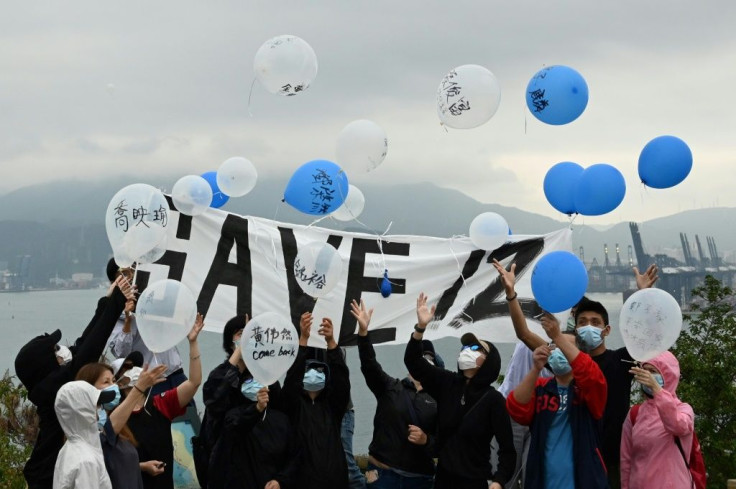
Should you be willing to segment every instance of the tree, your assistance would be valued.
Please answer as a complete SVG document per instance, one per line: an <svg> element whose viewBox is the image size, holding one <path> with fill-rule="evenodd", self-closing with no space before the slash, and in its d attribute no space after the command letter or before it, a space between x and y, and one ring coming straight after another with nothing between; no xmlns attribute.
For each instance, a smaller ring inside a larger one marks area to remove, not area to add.
<svg viewBox="0 0 736 489"><path fill-rule="evenodd" d="M0 382L0 489L21 489L27 487L22 471L24 465L29 457L38 433L38 419L35 409L27 400L27 391L20 385L16 385L13 378L7 370Z"/></svg>
<svg viewBox="0 0 736 489"><path fill-rule="evenodd" d="M690 312L683 315L688 326L681 334L673 350L680 363L681 379L678 388L678 397L691 405L695 413L695 429L701 444L709 477L708 487L725 488L728 479L736 476L736 372L736 319L734 291L708 274L703 285L694 289Z"/></svg>

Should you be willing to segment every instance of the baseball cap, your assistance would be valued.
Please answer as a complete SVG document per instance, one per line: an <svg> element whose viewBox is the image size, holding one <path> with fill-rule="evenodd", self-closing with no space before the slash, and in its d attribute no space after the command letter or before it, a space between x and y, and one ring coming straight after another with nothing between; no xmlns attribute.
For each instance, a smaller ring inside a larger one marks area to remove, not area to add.
<svg viewBox="0 0 736 489"><path fill-rule="evenodd" d="M491 349L488 341L478 339L476 335L472 333L464 333L461 338L461 344L464 346L479 345L484 351L486 355L490 353Z"/></svg>

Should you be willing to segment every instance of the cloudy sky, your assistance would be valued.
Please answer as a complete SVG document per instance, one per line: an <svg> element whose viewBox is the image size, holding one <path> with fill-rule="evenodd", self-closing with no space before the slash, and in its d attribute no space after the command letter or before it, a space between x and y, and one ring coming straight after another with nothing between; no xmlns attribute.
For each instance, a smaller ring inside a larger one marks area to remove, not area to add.
<svg viewBox="0 0 736 489"><path fill-rule="evenodd" d="M337 134L349 121L367 117L382 126L388 135L389 153L382 166L367 175L351 176L353 183L407 183L426 181L460 190L480 201L512 206L558 218L562 217L545 200L541 184L548 167L560 161L574 161L584 166L604 162L616 166L628 180L625 202L609 215L583 220L591 225L645 219L694 208L736 205L736 98L736 2L729 0L699 2L676 0L597 2L575 0L561 2L327 0L274 2L162 0L154 2L11 2L4 5L0 28L0 193L58 178L98 179L121 174L139 174L141 181L159 175L200 173L217 168L228 156L241 155L253 160L261 176L285 179L303 162L318 158L334 159ZM490 121L477 129L444 131L436 115L435 92L442 77L453 67L471 63L485 66L497 76L503 89L500 109ZM304 38L316 51L320 70L311 88L295 97L272 96L256 83L249 103L255 52L269 37L290 33ZM573 66L587 79L591 98L585 113L574 123L558 127L541 124L527 111L523 94L530 77L542 67L557 64ZM646 189L639 183L636 170L639 151L651 138L668 133L686 140L694 154L693 170L684 183L670 190Z"/></svg>

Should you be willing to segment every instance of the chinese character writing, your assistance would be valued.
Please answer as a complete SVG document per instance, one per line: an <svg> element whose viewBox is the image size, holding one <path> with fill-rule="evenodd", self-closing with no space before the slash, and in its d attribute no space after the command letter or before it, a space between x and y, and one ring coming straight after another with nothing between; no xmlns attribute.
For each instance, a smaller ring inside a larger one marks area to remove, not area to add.
<svg viewBox="0 0 736 489"><path fill-rule="evenodd" d="M162 227L166 227L168 219L167 212L167 210L162 206L160 206L159 209L154 210L154 216L153 221L155 222L159 222L160 220Z"/></svg>
<svg viewBox="0 0 736 489"><path fill-rule="evenodd" d="M449 112L454 116L461 115L463 111L470 110L470 106L469 102L464 99L464 97L459 100L448 107Z"/></svg>
<svg viewBox="0 0 736 489"><path fill-rule="evenodd" d="M115 208L115 220L114 220L116 229L122 227L123 231L127 232L129 223L128 224L127 210L126 205L123 199Z"/></svg>
<svg viewBox="0 0 736 489"><path fill-rule="evenodd" d="M141 207L132 209L133 220L136 221L136 226L142 224L147 227L150 227L144 220L147 215L149 215L149 211L142 206Z"/></svg>
<svg viewBox="0 0 736 489"><path fill-rule="evenodd" d="M260 326L256 326L258 327L255 327L252 333L251 337L255 342L254 348L255 347L256 348L260 345L264 345L263 336L263 331L262 331Z"/></svg>
<svg viewBox="0 0 736 489"><path fill-rule="evenodd" d="M531 97L532 103L535 108L535 112L541 112L549 105L549 101L545 98L544 100L545 90L538 89L529 93Z"/></svg>
<svg viewBox="0 0 736 489"><path fill-rule="evenodd" d="M326 171L321 169L317 169L317 172L312 175L313 179L313 183L318 183L322 185L332 185L333 181Z"/></svg>

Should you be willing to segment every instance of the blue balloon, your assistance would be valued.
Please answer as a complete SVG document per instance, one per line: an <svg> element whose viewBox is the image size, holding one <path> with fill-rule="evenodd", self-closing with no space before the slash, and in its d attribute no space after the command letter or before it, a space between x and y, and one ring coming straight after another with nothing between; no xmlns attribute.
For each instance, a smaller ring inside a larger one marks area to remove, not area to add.
<svg viewBox="0 0 736 489"><path fill-rule="evenodd" d="M381 294L384 298L388 298L392 292L392 285L389 279L387 270L385 270L383 280L382 278L380 289Z"/></svg>
<svg viewBox="0 0 736 489"><path fill-rule="evenodd" d="M211 171L202 174L201 176L208 182L212 190L213 195L210 207L215 208L219 208L229 201L230 197L222 192L217 184L217 171Z"/></svg>
<svg viewBox="0 0 736 489"><path fill-rule="evenodd" d="M568 309L578 303L585 293L588 283L588 276L584 264L573 253L566 251L553 251L541 257L533 269L531 281L532 291L535 299L541 308L550 313L557 313Z"/></svg>
<svg viewBox="0 0 736 489"><path fill-rule="evenodd" d="M583 172L583 167L573 162L562 162L556 164L549 169L544 179L543 187L545 196L549 203L557 210L565 214L571 215L578 212L575 205L575 193L577 189L578 180Z"/></svg>
<svg viewBox="0 0 736 489"><path fill-rule="evenodd" d="M649 187L661 189L672 187L683 181L688 175L692 167L693 159L691 150L684 141L676 137L667 135L658 137L650 141L643 149L639 157L638 170L641 181Z"/></svg>
<svg viewBox="0 0 736 489"><path fill-rule="evenodd" d="M588 104L588 87L583 77L575 70L566 66L556 65L544 68L535 74L529 82L526 92L526 102L529 109L536 118L545 123L552 125L562 125L572 122L582 114Z"/></svg>
<svg viewBox="0 0 736 489"><path fill-rule="evenodd" d="M347 196L349 188L347 176L336 163L325 160L313 160L303 165L296 170L288 183L284 193L284 201L303 213L315 215L324 215L329 214L341 206Z"/></svg>
<svg viewBox="0 0 736 489"><path fill-rule="evenodd" d="M623 175L613 166L601 163L593 165L585 169L578 179L577 185L574 191L575 199L575 208L579 214L590 216L602 215L612 211L622 202L626 192L626 184Z"/></svg>

